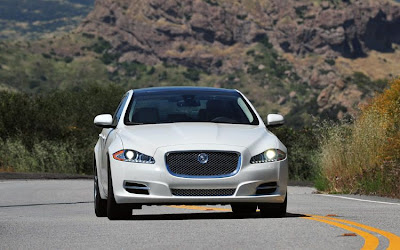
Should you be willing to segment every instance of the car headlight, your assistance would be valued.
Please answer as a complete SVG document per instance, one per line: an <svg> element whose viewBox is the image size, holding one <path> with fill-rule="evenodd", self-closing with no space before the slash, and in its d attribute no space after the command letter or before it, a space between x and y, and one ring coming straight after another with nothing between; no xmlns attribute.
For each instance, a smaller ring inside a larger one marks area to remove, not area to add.
<svg viewBox="0 0 400 250"><path fill-rule="evenodd" d="M285 159L286 157L286 153L278 149L269 149L264 152L255 156L252 157L250 161L251 164L261 163L270 162L280 161Z"/></svg>
<svg viewBox="0 0 400 250"><path fill-rule="evenodd" d="M127 162L137 163L154 164L155 162L154 158L150 156L144 154L134 150L121 150L116 152L112 155L115 160Z"/></svg>

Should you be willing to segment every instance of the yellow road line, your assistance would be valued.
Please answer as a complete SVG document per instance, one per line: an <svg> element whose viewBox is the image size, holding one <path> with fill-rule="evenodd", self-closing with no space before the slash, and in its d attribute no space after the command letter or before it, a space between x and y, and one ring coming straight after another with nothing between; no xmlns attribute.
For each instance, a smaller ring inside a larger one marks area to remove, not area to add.
<svg viewBox="0 0 400 250"><path fill-rule="evenodd" d="M389 245L387 249L390 250L396 250L400 249L400 237L392 233L379 229L365 225L355 222L342 219L340 219L329 217L325 217L321 216L313 215L313 217L324 218L324 219L336 221L349 224L352 225L380 234L385 237L389 240Z"/></svg>
<svg viewBox="0 0 400 250"><path fill-rule="evenodd" d="M303 217L301 218L317 221L336 226L355 233L359 235L364 238L364 245L361 249L376 249L379 244L379 239L375 236L369 233L353 227L343 224L344 223L352 225L380 234L385 237L389 240L389 245L388 250L393 250L400 249L400 237L392 233L375 228L355 222L346 220L329 217L314 215L307 215L311 217ZM188 206L184 205L176 206L174 205L169 207L184 209L188 209L204 211L217 211L230 212L231 209L220 208L216 207L194 206Z"/></svg>
<svg viewBox="0 0 400 250"><path fill-rule="evenodd" d="M359 235L364 238L364 244L362 248L364 250L375 249L378 247L379 243L379 239L375 236L369 233L356 228L355 228L339 223L328 220L312 217L301 217L305 219L317 221L332 225L355 233Z"/></svg>

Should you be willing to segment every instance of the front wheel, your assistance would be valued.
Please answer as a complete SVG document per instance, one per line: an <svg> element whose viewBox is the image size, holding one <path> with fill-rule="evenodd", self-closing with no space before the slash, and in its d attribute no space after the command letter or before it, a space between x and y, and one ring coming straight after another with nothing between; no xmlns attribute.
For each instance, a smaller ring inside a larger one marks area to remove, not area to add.
<svg viewBox="0 0 400 250"><path fill-rule="evenodd" d="M263 217L278 218L285 217L287 209L287 193L285 199L283 203L269 203L259 204L258 206L260 210L262 218Z"/></svg>
<svg viewBox="0 0 400 250"><path fill-rule="evenodd" d="M118 204L116 203L114 195L113 188L110 165L109 167L108 165L108 188L107 209L107 216L110 220L127 219L131 217L132 217L132 209L128 205Z"/></svg>

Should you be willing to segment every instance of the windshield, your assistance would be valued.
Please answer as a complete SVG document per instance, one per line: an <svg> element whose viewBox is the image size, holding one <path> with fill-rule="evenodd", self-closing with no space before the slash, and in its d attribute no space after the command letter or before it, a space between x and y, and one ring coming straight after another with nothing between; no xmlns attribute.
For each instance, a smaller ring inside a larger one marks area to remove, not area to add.
<svg viewBox="0 0 400 250"><path fill-rule="evenodd" d="M134 94L125 116L125 125L153 124L183 122L203 122L224 123L237 124L258 125L259 122L251 108L238 92L221 92L215 91L209 92L201 91L198 93L192 91L170 92L146 93Z"/></svg>

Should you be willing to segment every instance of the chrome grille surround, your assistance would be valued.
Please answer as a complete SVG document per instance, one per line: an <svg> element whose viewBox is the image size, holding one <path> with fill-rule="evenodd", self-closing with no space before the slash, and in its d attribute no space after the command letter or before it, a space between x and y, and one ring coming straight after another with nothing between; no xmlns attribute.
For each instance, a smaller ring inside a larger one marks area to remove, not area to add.
<svg viewBox="0 0 400 250"><path fill-rule="evenodd" d="M177 196L231 196L235 193L235 189L171 189L171 191L172 195Z"/></svg>
<svg viewBox="0 0 400 250"><path fill-rule="evenodd" d="M225 151L178 151L174 152L169 152L165 154L166 167L170 174L178 177L189 178L221 178L233 176L239 172L241 164L241 156L239 152ZM208 154L208 161L205 163L200 163L197 158L201 154Z"/></svg>

